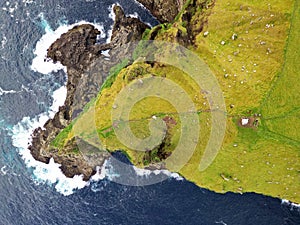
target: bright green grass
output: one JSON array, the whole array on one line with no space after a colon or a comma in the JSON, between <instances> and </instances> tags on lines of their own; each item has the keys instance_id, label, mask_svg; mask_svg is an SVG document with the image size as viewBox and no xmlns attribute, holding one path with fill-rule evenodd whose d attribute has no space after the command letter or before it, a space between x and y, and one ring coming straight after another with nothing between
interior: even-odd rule
<instances>
[{"instance_id":1,"label":"bright green grass","mask_svg":"<svg viewBox=\"0 0 300 225\"><path fill-rule=\"evenodd\" d=\"M262 1L217 1L208 22L206 30L210 32L206 38L201 33L197 38L198 54L205 59L218 79L226 98L227 108L231 116L236 119L228 120L227 134L224 141L229 143L224 145L212 165L205 171L201 173L196 169L201 157L201 152L195 152L189 164L180 171L186 178L193 181L199 185L220 192L232 191L239 192L256 192L289 199L296 202L300 202L299 165L300 148L299 127L299 91L297 91L297 77L299 77L299 40L298 42L299 32L300 15L297 1L294 11L292 10L293 2L274 1L270 2ZM262 113L260 125L258 129L241 128L236 126L236 120L242 115L248 115L249 109L254 113ZM235 33L239 37L235 40L231 40L231 35ZM282 69L283 73L277 78L276 77ZM267 24L273 24L273 27L267 28ZM290 20L293 23L290 30L289 26ZM223 46L220 41L226 41ZM262 40L265 44L259 44ZM235 108L229 108L232 104Z\"/></svg>"},{"instance_id":2,"label":"bright green grass","mask_svg":"<svg viewBox=\"0 0 300 225\"><path fill-rule=\"evenodd\" d=\"M284 65L282 71L280 71L278 78L274 82L273 87L267 96L263 105L262 106L262 113L267 119L266 124L270 130L275 133L286 137L300 144L300 135L299 131L300 127L300 93L298 88L300 73L300 49L299 51L300 41L299 39L300 35L300 8L299 1L295 1L292 23L287 45Z\"/></svg>"},{"instance_id":3,"label":"bright green grass","mask_svg":"<svg viewBox=\"0 0 300 225\"><path fill-rule=\"evenodd\" d=\"M271 87L271 83L275 76L281 69L284 62L284 50L288 33L292 1L241 1L243 0L229 1L224 0L217 1L208 20L208 24L203 30L209 32L208 36L204 37L202 32L198 35L196 44L198 53L209 65L218 79L221 86L224 91L228 110L230 114L241 114L248 110L259 107L263 98ZM232 40L232 34L237 34L237 40ZM234 105L235 107L231 109L229 105ZM267 28L267 24L274 27ZM224 41L224 46L220 43ZM267 52L270 48L270 53Z\"/></svg>"},{"instance_id":4,"label":"bright green grass","mask_svg":"<svg viewBox=\"0 0 300 225\"><path fill-rule=\"evenodd\" d=\"M80 116L67 136L65 130L57 142L65 142L76 136L85 136L91 143L96 129L103 148L112 151L121 149L126 152L132 162L139 167L144 167L144 153L132 150L122 144L118 139L112 129L111 113L115 98L122 89L132 81L152 74L170 79L182 87L193 101L198 112L201 127L200 134L200 140L193 155L189 161L179 172L187 179L203 187L219 192L255 192L300 202L299 161L300 152L299 119L299 91L297 91L297 77L299 77L299 28L300 22L299 1L281 1L277 0L267 1L249 0L245 1L239 0L232 1L226 0L217 0L209 16L203 31L209 31L209 35L204 37L203 32L196 36L196 43L192 49L205 60L217 78L224 93L228 113L226 133L221 150L211 165L203 173L198 170L200 161L210 135L211 118L206 101L199 88L193 80L181 71L169 66L151 68L149 64L136 63L118 71L118 75L109 83L108 88L102 89L95 103L95 112L92 108ZM132 110L128 122L135 135L142 138L149 136L148 122L153 115L162 118L168 115L178 119L178 115L172 106L154 98L149 98L137 104ZM184 30L179 16L174 24L163 27L157 39L173 41L178 29ZM237 120L242 116L253 115L253 113L262 113L259 127L254 129L238 127ZM178 141L180 133L179 123L172 132L172 143L174 147ZM201 13L197 12L193 20L196 25ZM235 33L239 37L233 41L231 37Z\"/></svg>"},{"instance_id":5,"label":"bright green grass","mask_svg":"<svg viewBox=\"0 0 300 225\"><path fill-rule=\"evenodd\" d=\"M224 146L211 166L203 173L198 173L196 165L201 158L195 154L190 164L182 170L182 174L189 179L202 186L221 192L231 191L246 192L257 192L288 199L299 202L299 141L297 130L299 123L299 114L292 114L288 111L297 109L300 98L296 86L296 78L300 73L292 69L298 66L299 52L295 51L299 45L298 38L299 29L293 24L288 43L285 43L288 32L287 26L290 18L288 5L284 2L272 2L270 9L264 1L252 1L247 4L240 2L218 1L209 20L207 30L211 33L205 38L200 34L198 38L199 44L199 54L205 57L221 83L227 100L227 105L232 104L236 106L232 109L228 108L231 114L243 114L248 110L255 112L260 112L263 105L261 124L257 130L245 128L234 128L236 121L227 123L232 125L228 132L237 131L237 135L231 143ZM281 69L283 64L289 69L281 82L276 80L276 76ZM292 23L299 23L299 9L295 9L293 14ZM266 31L265 24L274 24L275 29ZM230 34L238 33L238 40L230 40ZM278 99L285 99L285 107L281 108ZM273 96L268 94L274 79L276 83L271 92ZM265 120L271 114L276 115L277 118ZM266 45L257 44L261 40L265 40ZM267 55L267 48L274 50ZM222 40L226 41L225 45L219 45ZM239 10L240 6L245 9L243 12ZM228 78L224 78L224 74L229 74ZM229 182L221 177L229 178ZM232 54L238 50L238 55ZM249 7L252 12L247 12ZM284 52L284 46L286 46L286 52ZM280 112L284 112L281 118ZM266 95L268 100L263 99ZM261 17L260 22L256 20Z\"/></svg>"},{"instance_id":6,"label":"bright green grass","mask_svg":"<svg viewBox=\"0 0 300 225\"><path fill-rule=\"evenodd\" d=\"M56 148L63 148L66 140L68 139L68 136L72 129L73 125L73 123L70 124L70 125L61 131L51 143L51 147L52 146Z\"/></svg>"},{"instance_id":7,"label":"bright green grass","mask_svg":"<svg viewBox=\"0 0 300 225\"><path fill-rule=\"evenodd\" d=\"M292 22L287 45L286 49L285 60L284 65L282 71L279 72L278 77L275 81L273 87L267 96L263 105L262 106L262 111L267 118L278 117L288 114L292 111L300 111L300 92L298 88L300 73L300 48L299 50L300 42L300 28L299 30L300 22L300 10L299 1L297 0L294 7Z\"/></svg>"},{"instance_id":8,"label":"bright green grass","mask_svg":"<svg viewBox=\"0 0 300 225\"><path fill-rule=\"evenodd\" d=\"M100 93L103 89L107 88L110 88L112 84L113 84L115 80L117 75L119 74L122 69L126 67L129 63L129 59L125 58L127 59L124 59L118 64L110 69L109 75L105 81L102 85L100 89Z\"/></svg>"}]
</instances>

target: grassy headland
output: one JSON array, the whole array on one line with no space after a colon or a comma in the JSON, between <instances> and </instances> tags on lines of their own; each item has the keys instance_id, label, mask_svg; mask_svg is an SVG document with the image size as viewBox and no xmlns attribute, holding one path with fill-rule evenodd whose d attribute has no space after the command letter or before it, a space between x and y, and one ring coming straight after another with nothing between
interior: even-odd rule
<instances>
[{"instance_id":1,"label":"grassy headland","mask_svg":"<svg viewBox=\"0 0 300 225\"><path fill-rule=\"evenodd\" d=\"M236 192L254 192L286 199L300 203L299 161L300 155L300 97L296 84L300 74L299 30L300 22L299 0L276 1L239 0L233 1L226 0L208 1L189 1L174 23L161 25L145 32L144 39L151 38L184 44L206 62L218 80L226 102L227 127L222 147L212 164L204 171L200 172L198 168L210 135L211 117L208 103L202 91L188 75L171 66L158 64L137 63L127 66L127 62L118 67L99 94L93 107L89 107L74 123L71 127L66 128L53 142L54 147L62 149L64 145L76 135L84 138L92 144L98 145L94 140L95 134L102 142L101 148L109 151L124 150L135 165L142 167L162 160L170 154L178 142L181 133L179 115L186 112L178 113L172 105L164 100L153 97L146 98L138 102L131 110L129 120L124 122L129 124L134 134L141 139L150 136L148 124L153 116L169 121L168 136L163 147L146 153L133 150L122 144L115 134L111 118L111 110L122 105L115 106L114 101L122 89L134 81L151 76L161 77L171 80L180 86L194 102L201 126L199 142L193 155L187 164L178 172L187 179L202 187L222 193L229 191ZM243 118L255 118L256 126L241 126L239 120ZM186 43L190 39L192 43Z\"/></svg>"}]
</instances>

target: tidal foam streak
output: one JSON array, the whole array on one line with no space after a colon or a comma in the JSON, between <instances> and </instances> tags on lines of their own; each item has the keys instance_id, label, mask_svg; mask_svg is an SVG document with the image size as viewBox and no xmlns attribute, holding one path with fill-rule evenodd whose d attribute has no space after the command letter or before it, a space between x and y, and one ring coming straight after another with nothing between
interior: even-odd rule
<instances>
[{"instance_id":1,"label":"tidal foam streak","mask_svg":"<svg viewBox=\"0 0 300 225\"><path fill-rule=\"evenodd\" d=\"M3 90L0 86L0 96L3 95L12 93L16 93L16 91L12 90Z\"/></svg>"}]
</instances>

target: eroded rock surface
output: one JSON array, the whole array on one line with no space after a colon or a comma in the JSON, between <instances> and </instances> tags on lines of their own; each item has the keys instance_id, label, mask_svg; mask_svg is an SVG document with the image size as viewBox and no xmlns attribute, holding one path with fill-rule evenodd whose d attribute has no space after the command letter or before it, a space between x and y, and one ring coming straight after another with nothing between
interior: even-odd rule
<instances>
[{"instance_id":1,"label":"eroded rock surface","mask_svg":"<svg viewBox=\"0 0 300 225\"><path fill-rule=\"evenodd\" d=\"M178 14L182 8L186 0L138 0L141 4L145 6L159 21L163 23L168 22L172 22Z\"/></svg>"},{"instance_id":2,"label":"eroded rock surface","mask_svg":"<svg viewBox=\"0 0 300 225\"><path fill-rule=\"evenodd\" d=\"M96 166L102 165L104 161L110 155L106 151L96 150L90 145L79 139L73 139L66 144L63 152L51 147L51 143L60 132L71 123L72 119L78 115L86 104L93 98L96 97L102 84L109 72L110 68L131 55L130 43L133 43L141 39L143 32L149 27L136 18L127 18L124 13L121 7L115 5L114 10L116 17L110 43L106 44L96 44L97 36L101 33L94 26L87 24L76 26L63 35L51 45L48 51L47 57L66 66L68 78L67 85L67 97L63 106L59 108L59 112L55 114L54 118L47 121L43 128L37 128L32 135L32 142L29 148L34 158L45 163L49 163L51 157L56 163L60 163L63 173L68 177L72 177L75 175L83 174L86 181L96 172ZM92 150L92 154L86 155L78 150L78 145L83 145L88 149ZM109 49L109 59L101 53Z\"/></svg>"}]
</instances>

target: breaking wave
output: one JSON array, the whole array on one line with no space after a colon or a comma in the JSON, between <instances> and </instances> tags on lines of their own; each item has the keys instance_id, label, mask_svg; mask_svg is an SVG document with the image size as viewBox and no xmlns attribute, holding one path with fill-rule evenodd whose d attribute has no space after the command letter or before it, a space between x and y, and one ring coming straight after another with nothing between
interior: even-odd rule
<instances>
[{"instance_id":1,"label":"breaking wave","mask_svg":"<svg viewBox=\"0 0 300 225\"><path fill-rule=\"evenodd\" d=\"M97 167L97 173L87 182L83 181L83 175L78 175L68 179L62 172L60 168L61 165L55 162L53 158L51 158L49 164L46 164L35 160L32 156L28 148L32 140L31 135L36 128L43 127L47 120L53 118L59 107L63 105L66 98L67 92L66 87L64 86L53 92L53 103L48 112L43 113L33 118L25 117L11 129L11 133L13 144L18 150L18 152L24 161L27 167L33 168L33 179L36 184L45 184L54 185L56 190L60 193L67 196L73 193L76 189L80 189L105 178L110 181L115 181L115 178L122 176L116 172L113 165L110 160L106 160L102 167ZM102 25L83 21L70 25L66 24L62 24L54 31L45 19L43 14L40 13L41 25L44 29L45 33L37 43L34 52L35 57L32 62L30 69L43 74L48 74L62 70L66 72L66 68L59 63L54 63L46 57L47 51L51 44L63 34L76 25L85 24L93 24L101 33L99 38L106 38L106 42L110 41L112 31L112 27L106 34ZM184 180L181 176L176 173L172 173L166 170L150 170L142 169L132 166L138 180L138 176L144 178L149 176L162 174L171 178L178 180ZM113 4L110 8L110 12L109 16L113 21L115 17L113 11ZM1 89L0 94L5 94L9 92ZM3 168L3 172L5 172L5 168Z\"/></svg>"},{"instance_id":2,"label":"breaking wave","mask_svg":"<svg viewBox=\"0 0 300 225\"><path fill-rule=\"evenodd\" d=\"M283 198L281 204L290 206L291 208L291 210L296 209L299 211L300 211L300 204L293 203L288 200L284 199Z\"/></svg>"},{"instance_id":3,"label":"breaking wave","mask_svg":"<svg viewBox=\"0 0 300 225\"><path fill-rule=\"evenodd\" d=\"M59 62L55 63L51 60L46 57L47 53L47 50L51 45L54 42L64 33L65 33L70 29L77 25L85 24L89 24L93 25L101 32L100 34L100 38L104 38L106 37L106 33L104 32L104 28L102 24L96 24L85 21L81 21L74 24L69 25L67 24L61 24L56 30L52 30L52 29L49 23L45 19L43 14L42 13L40 14L41 24L45 31L45 33L37 43L34 52L35 57L32 62L31 69L36 72L38 72L44 74L48 74L52 72L56 72L60 70L64 70L66 73L66 68L61 64Z\"/></svg>"},{"instance_id":4,"label":"breaking wave","mask_svg":"<svg viewBox=\"0 0 300 225\"><path fill-rule=\"evenodd\" d=\"M28 147L31 142L31 135L36 128L41 127L51 118L53 118L59 107L63 105L66 98L67 92L66 87L64 86L53 92L53 103L48 112L42 113L34 118L24 117L21 122L20 122L12 128L11 133L14 146L18 148L18 151L28 168L33 168L33 175L34 181L38 184L46 183L49 184L55 184L55 189L63 195L71 195L76 189L80 189L88 185L90 183L83 181L83 175L67 178L62 172L60 168L60 164L56 163L51 158L49 164L45 164L34 159L29 151ZM99 38L105 38L106 36L103 26L100 24L95 24L83 21L70 25L66 24L62 24L55 30L52 29L49 24L44 18L43 14L40 13L41 25L44 29L45 33L37 43L34 52L35 57L32 62L31 69L36 72L44 74L49 74L63 69L66 73L66 68L59 63L54 63L50 60L46 58L47 50L53 42L70 29L76 25L85 24L93 24L101 33ZM103 179L104 176L100 174L96 174L91 180ZM8 92L1 89L0 94L4 94Z\"/></svg>"},{"instance_id":5,"label":"breaking wave","mask_svg":"<svg viewBox=\"0 0 300 225\"><path fill-rule=\"evenodd\" d=\"M34 181L38 184L46 183L49 184L55 184L55 189L59 192L64 195L68 195L72 194L75 189L83 188L87 184L83 180L83 176L74 176L74 178L66 178L60 169L60 164L55 163L53 159L50 160L49 165L35 160L32 156L28 148L29 144L31 141L31 135L36 127L42 127L48 119L52 118L57 111L59 106L63 105L66 94L66 87L61 87L53 93L54 100L49 112L43 113L39 115L34 118L24 117L21 122L17 124L12 128L11 133L13 144L18 150L20 155L24 161L27 167L33 168L33 175Z\"/></svg>"}]
</instances>

